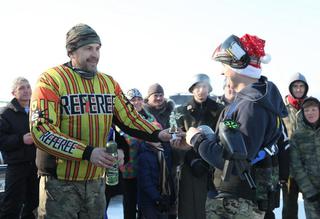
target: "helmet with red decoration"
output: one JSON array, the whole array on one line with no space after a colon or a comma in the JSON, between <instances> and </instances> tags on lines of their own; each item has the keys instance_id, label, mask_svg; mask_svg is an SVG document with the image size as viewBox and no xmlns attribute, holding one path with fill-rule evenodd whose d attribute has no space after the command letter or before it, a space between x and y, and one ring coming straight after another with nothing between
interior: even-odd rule
<instances>
[{"instance_id":1,"label":"helmet with red decoration","mask_svg":"<svg viewBox=\"0 0 320 219\"><path fill-rule=\"evenodd\" d=\"M261 63L267 63L271 60L270 56L265 54L264 47L266 42L256 36L252 36L246 33L244 36L240 38L234 35L229 36L227 39L216 48L212 56L213 60L220 62L228 66L237 73L245 75L249 77L256 78L260 78L261 72Z\"/></svg>"}]
</instances>

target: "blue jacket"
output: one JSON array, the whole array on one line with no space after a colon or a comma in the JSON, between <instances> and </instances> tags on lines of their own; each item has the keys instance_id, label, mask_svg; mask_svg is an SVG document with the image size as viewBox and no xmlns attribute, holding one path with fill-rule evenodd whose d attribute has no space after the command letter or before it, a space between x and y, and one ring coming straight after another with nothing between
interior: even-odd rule
<instances>
[{"instance_id":1,"label":"blue jacket","mask_svg":"<svg viewBox=\"0 0 320 219\"><path fill-rule=\"evenodd\" d=\"M159 181L160 183L160 169L158 161L157 152L155 148L149 144L144 141L141 145L138 156L138 172L137 176L138 184L138 206L146 206L155 205L156 201L159 201L160 197L160 189L159 191L160 186ZM164 154L168 169L170 175L171 163L171 149L169 145L163 144ZM172 182L170 179L170 183L172 186Z\"/></svg>"}]
</instances>

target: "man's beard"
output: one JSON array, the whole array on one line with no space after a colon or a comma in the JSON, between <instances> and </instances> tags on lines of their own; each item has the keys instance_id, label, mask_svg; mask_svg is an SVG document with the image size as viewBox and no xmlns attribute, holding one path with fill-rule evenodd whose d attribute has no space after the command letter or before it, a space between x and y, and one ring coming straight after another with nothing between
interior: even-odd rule
<instances>
[{"instance_id":1,"label":"man's beard","mask_svg":"<svg viewBox=\"0 0 320 219\"><path fill-rule=\"evenodd\" d=\"M97 73L97 64L94 65L88 62L84 62L86 63L80 67L81 70L89 72L95 74Z\"/></svg>"},{"instance_id":2,"label":"man's beard","mask_svg":"<svg viewBox=\"0 0 320 219\"><path fill-rule=\"evenodd\" d=\"M86 79L93 79L94 77L97 73L97 65L96 65L92 67L87 64L87 63L86 61L85 65L80 64L80 65L77 66L79 67L75 67L71 66L75 72L79 74L82 77Z\"/></svg>"}]
</instances>

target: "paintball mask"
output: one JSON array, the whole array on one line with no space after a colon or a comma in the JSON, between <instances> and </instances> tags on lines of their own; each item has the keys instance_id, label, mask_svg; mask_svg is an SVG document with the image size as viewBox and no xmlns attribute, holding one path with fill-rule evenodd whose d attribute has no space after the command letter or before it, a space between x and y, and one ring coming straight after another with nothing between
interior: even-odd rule
<instances>
[{"instance_id":1,"label":"paintball mask","mask_svg":"<svg viewBox=\"0 0 320 219\"><path fill-rule=\"evenodd\" d=\"M252 178L250 174L250 165L247 159L247 155L248 155L243 137L239 129L239 124L232 120L225 120L219 124L219 135L221 143L224 148L224 152L223 157L224 155L225 162L223 170L222 179L224 181L228 181L234 169L236 170L237 175L239 175L241 179L245 179L249 184L250 188L255 189L256 187L255 183Z\"/></svg>"},{"instance_id":2,"label":"paintball mask","mask_svg":"<svg viewBox=\"0 0 320 219\"><path fill-rule=\"evenodd\" d=\"M212 56L212 59L216 61L220 62L229 66L236 69L241 69L245 68L249 65L250 61L250 57L243 47L238 37L234 35L232 35L229 37L222 43L217 47Z\"/></svg>"}]
</instances>

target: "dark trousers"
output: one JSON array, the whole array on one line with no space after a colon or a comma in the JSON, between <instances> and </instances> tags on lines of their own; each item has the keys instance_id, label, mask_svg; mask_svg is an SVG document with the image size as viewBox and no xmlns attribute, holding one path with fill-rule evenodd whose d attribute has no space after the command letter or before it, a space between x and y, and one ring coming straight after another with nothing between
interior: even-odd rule
<instances>
[{"instance_id":1,"label":"dark trousers","mask_svg":"<svg viewBox=\"0 0 320 219\"><path fill-rule=\"evenodd\" d=\"M282 190L283 194L283 203L282 218L285 219L298 219L298 202L299 188L296 182L293 178L290 177L288 181L288 183L287 187L284 186Z\"/></svg>"},{"instance_id":2,"label":"dark trousers","mask_svg":"<svg viewBox=\"0 0 320 219\"><path fill-rule=\"evenodd\" d=\"M107 209L111 199L112 198L118 195L122 195L123 194L122 187L122 178L120 173L119 175L119 180L118 184L113 186L107 185L105 187L106 204L106 211Z\"/></svg>"},{"instance_id":3,"label":"dark trousers","mask_svg":"<svg viewBox=\"0 0 320 219\"><path fill-rule=\"evenodd\" d=\"M5 192L2 201L0 205L0 219L16 219L20 218L27 219L34 219L35 217L32 211L38 207L39 201L39 179L37 175L37 169L34 162L29 162L27 163L8 165L6 174L5 185Z\"/></svg>"},{"instance_id":4,"label":"dark trousers","mask_svg":"<svg viewBox=\"0 0 320 219\"><path fill-rule=\"evenodd\" d=\"M123 195L123 203L124 219L136 219L137 209L137 180L136 178L128 179L124 179L124 177L122 181Z\"/></svg>"},{"instance_id":5,"label":"dark trousers","mask_svg":"<svg viewBox=\"0 0 320 219\"><path fill-rule=\"evenodd\" d=\"M164 213L160 213L154 206L141 206L142 215L142 219L168 219L168 214Z\"/></svg>"},{"instance_id":6,"label":"dark trousers","mask_svg":"<svg viewBox=\"0 0 320 219\"><path fill-rule=\"evenodd\" d=\"M275 215L273 211L267 211L264 216L264 219L275 219Z\"/></svg>"}]
</instances>

